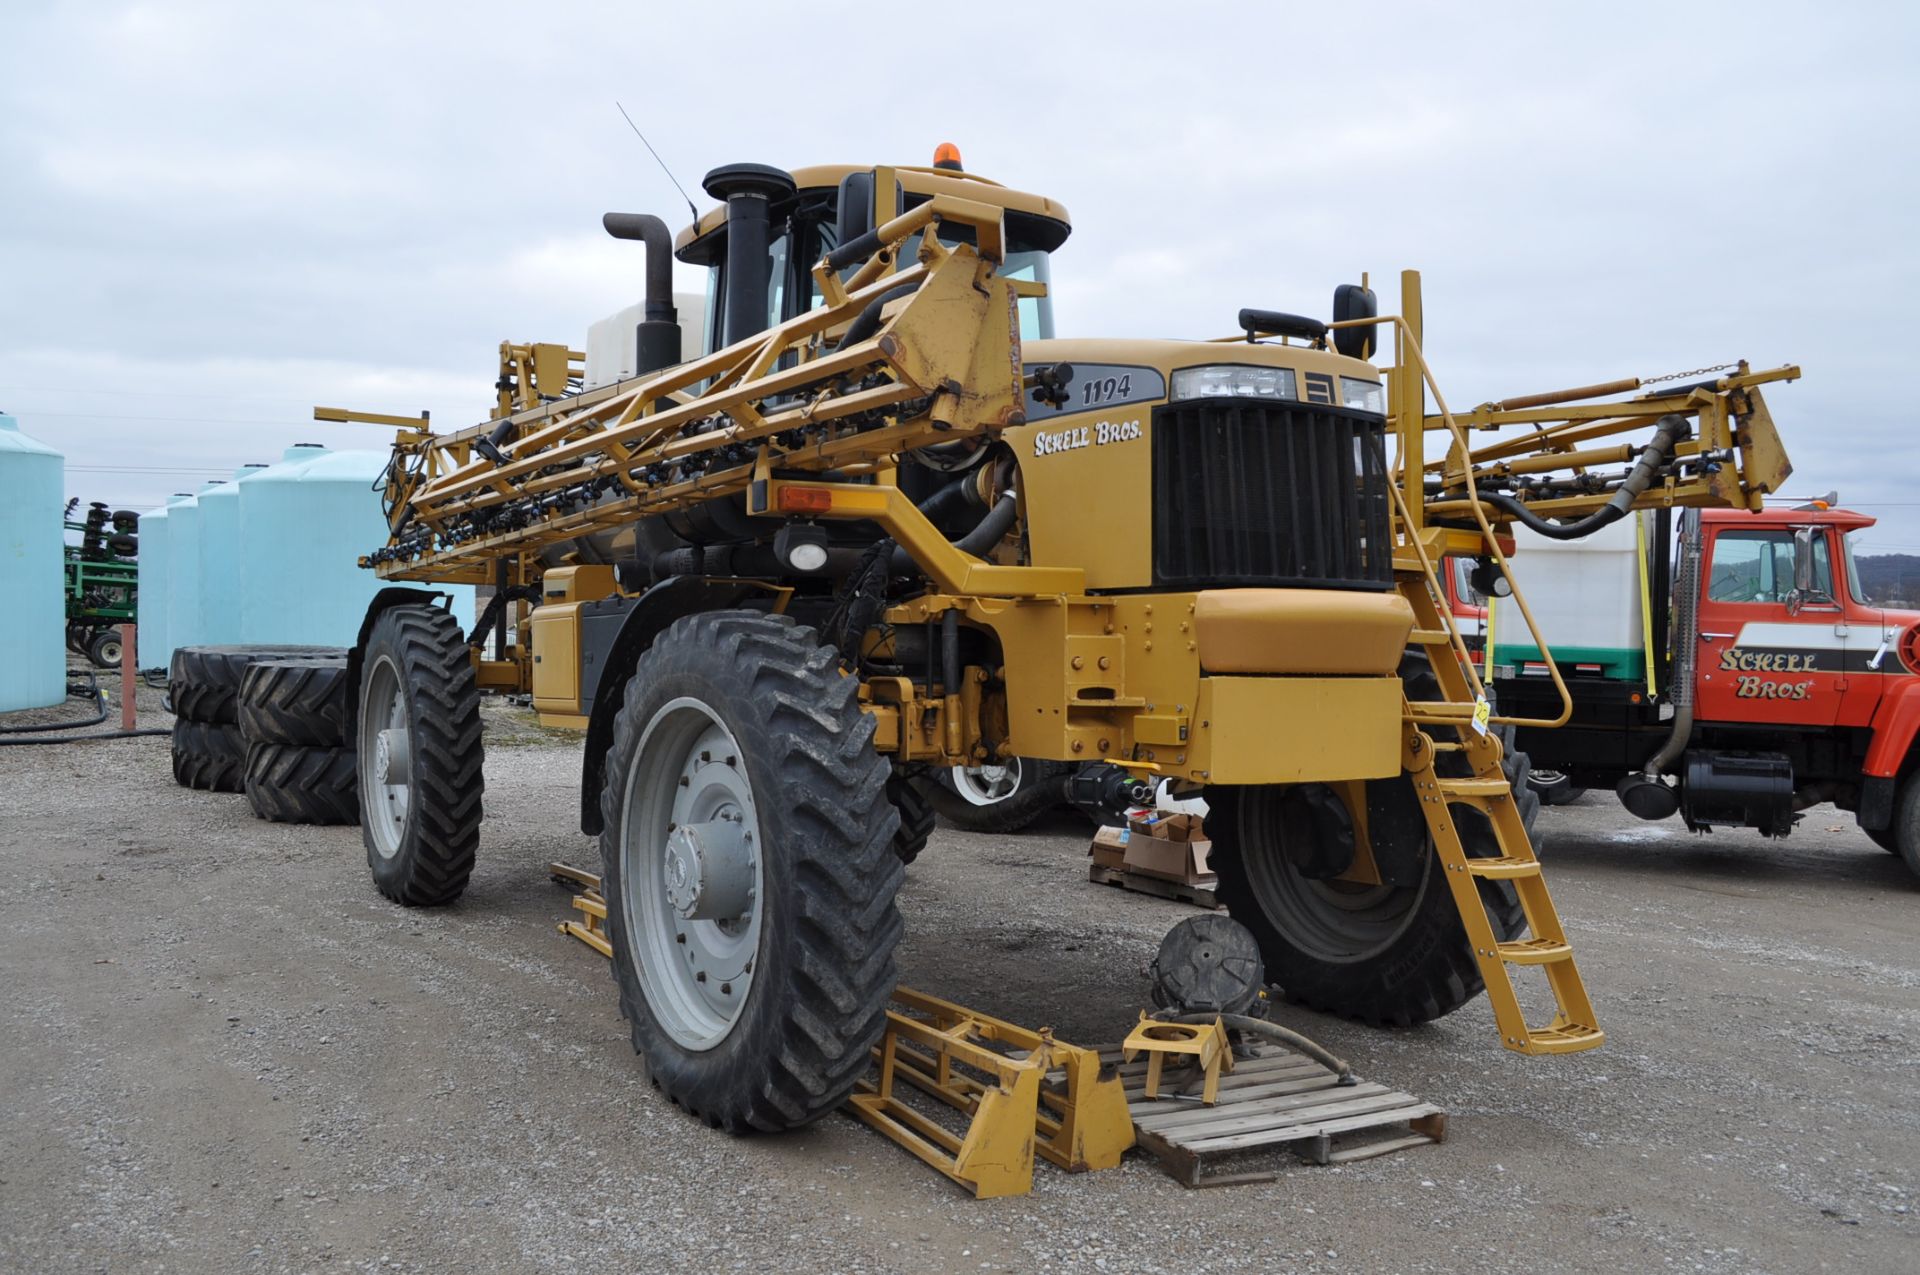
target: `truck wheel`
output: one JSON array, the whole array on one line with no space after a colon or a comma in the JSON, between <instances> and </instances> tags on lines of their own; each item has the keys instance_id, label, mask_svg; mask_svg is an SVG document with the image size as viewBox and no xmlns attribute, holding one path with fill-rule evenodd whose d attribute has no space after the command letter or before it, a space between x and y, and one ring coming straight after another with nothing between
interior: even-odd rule
<instances>
[{"instance_id":1,"label":"truck wheel","mask_svg":"<svg viewBox=\"0 0 1920 1275\"><path fill-rule=\"evenodd\" d=\"M479 699L469 647L455 617L430 606L401 606L381 612L368 639L363 658L355 741L361 825L371 874L382 894L409 907L449 903L463 893L474 866L482 814L483 754Z\"/></svg>"},{"instance_id":2,"label":"truck wheel","mask_svg":"<svg viewBox=\"0 0 1920 1275\"><path fill-rule=\"evenodd\" d=\"M919 781L920 789L935 811L955 826L966 831L988 833L1012 833L1026 828L1064 799L1062 781L1069 768L1066 764L1011 756L996 764L947 768L931 778Z\"/></svg>"},{"instance_id":3,"label":"truck wheel","mask_svg":"<svg viewBox=\"0 0 1920 1275\"><path fill-rule=\"evenodd\" d=\"M244 746L237 727L177 719L171 729L171 762L176 783L191 789L237 793L242 791L245 760Z\"/></svg>"},{"instance_id":4,"label":"truck wheel","mask_svg":"<svg viewBox=\"0 0 1920 1275\"><path fill-rule=\"evenodd\" d=\"M614 977L636 1051L644 1056L653 1082L687 1111L728 1132L785 1129L810 1122L838 1108L867 1067L896 978L894 955L903 927L894 900L904 871L892 844L900 818L885 793L890 768L872 748L873 720L858 709L856 680L841 675L836 651L784 617L722 610L680 618L643 654L627 684L607 760L601 847Z\"/></svg>"},{"instance_id":5,"label":"truck wheel","mask_svg":"<svg viewBox=\"0 0 1920 1275\"><path fill-rule=\"evenodd\" d=\"M275 743L251 743L248 748L244 788L254 815L266 821L318 825L341 825L359 822L355 759L352 750L341 747L312 747Z\"/></svg>"},{"instance_id":6,"label":"truck wheel","mask_svg":"<svg viewBox=\"0 0 1920 1275\"><path fill-rule=\"evenodd\" d=\"M887 781L887 796L899 815L899 828L892 841L894 852L903 864L912 864L927 844L936 822L935 810L913 779L896 776Z\"/></svg>"},{"instance_id":7,"label":"truck wheel","mask_svg":"<svg viewBox=\"0 0 1920 1275\"><path fill-rule=\"evenodd\" d=\"M1897 803L1894 818L1888 830L1898 848L1898 852L1911 871L1920 876L1920 770L1906 778Z\"/></svg>"},{"instance_id":8,"label":"truck wheel","mask_svg":"<svg viewBox=\"0 0 1920 1275\"><path fill-rule=\"evenodd\" d=\"M1587 792L1587 788L1574 786L1563 772L1549 770L1531 769L1528 773L1528 783L1542 805L1555 806L1570 804L1576 801Z\"/></svg>"},{"instance_id":9,"label":"truck wheel","mask_svg":"<svg viewBox=\"0 0 1920 1275\"><path fill-rule=\"evenodd\" d=\"M121 635L117 629L109 627L98 630L89 640L86 651L87 658L97 667L110 670L118 668L122 661L123 648Z\"/></svg>"},{"instance_id":10,"label":"truck wheel","mask_svg":"<svg viewBox=\"0 0 1920 1275\"><path fill-rule=\"evenodd\" d=\"M1422 826L1421 879L1414 885L1372 885L1311 878L1299 871L1285 841L1280 807L1283 785L1208 789L1207 831L1213 843L1217 899L1258 939L1268 976L1298 1003L1379 1025L1406 1026L1444 1016L1477 996L1485 986L1429 836ZM1495 936L1504 941L1520 934L1525 913L1510 886L1482 881L1479 886ZM1468 856L1493 857L1500 853L1489 820L1477 810L1454 806L1456 826ZM1530 835L1540 805L1526 785L1527 756L1511 751L1502 762ZM1401 668L1408 695L1415 700L1437 700L1440 691L1424 659L1410 656Z\"/></svg>"}]
</instances>

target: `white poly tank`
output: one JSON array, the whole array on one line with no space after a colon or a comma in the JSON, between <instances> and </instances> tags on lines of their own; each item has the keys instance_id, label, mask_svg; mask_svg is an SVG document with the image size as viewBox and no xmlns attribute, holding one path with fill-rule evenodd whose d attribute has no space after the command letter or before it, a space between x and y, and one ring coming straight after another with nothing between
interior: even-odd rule
<instances>
[{"instance_id":1,"label":"white poly tank","mask_svg":"<svg viewBox=\"0 0 1920 1275\"><path fill-rule=\"evenodd\" d=\"M14 417L0 412L0 597L5 599L7 634L4 656L0 658L0 712L56 705L65 699L64 460L60 452L21 432Z\"/></svg>"},{"instance_id":2,"label":"white poly tank","mask_svg":"<svg viewBox=\"0 0 1920 1275\"><path fill-rule=\"evenodd\" d=\"M1622 519L1586 537L1570 541L1555 540L1515 526L1516 553L1510 558L1514 577L1557 662L1595 665L1609 678L1637 678L1645 675L1637 521L1650 537L1653 514L1644 512ZM1499 600L1494 605L1495 663L1505 665L1539 660L1539 650L1517 605Z\"/></svg>"},{"instance_id":3,"label":"white poly tank","mask_svg":"<svg viewBox=\"0 0 1920 1275\"><path fill-rule=\"evenodd\" d=\"M192 498L185 493L175 493L165 505L140 516L137 561L138 581L136 625L137 663L141 669L163 668L168 665L172 648L168 626L169 516L171 507L180 500Z\"/></svg>"},{"instance_id":4,"label":"white poly tank","mask_svg":"<svg viewBox=\"0 0 1920 1275\"><path fill-rule=\"evenodd\" d=\"M241 577L246 591L241 641L248 643L288 643L348 646L356 640L369 601L388 583L358 565L359 558L386 544L388 534L381 498L389 451L331 451L303 463L277 466L249 477L240 486ZM453 613L468 627L473 619L473 587L421 584L420 589L453 594Z\"/></svg>"},{"instance_id":5,"label":"white poly tank","mask_svg":"<svg viewBox=\"0 0 1920 1275\"><path fill-rule=\"evenodd\" d=\"M202 495L199 501L199 533L200 631L199 644L227 645L240 643L243 601L239 575L240 549L239 482L266 470L265 464L248 464L237 470L230 481Z\"/></svg>"},{"instance_id":6,"label":"white poly tank","mask_svg":"<svg viewBox=\"0 0 1920 1275\"><path fill-rule=\"evenodd\" d=\"M201 588L200 565L201 518L199 503L201 497L223 485L223 479L206 483L199 493L169 506L169 542L167 590L167 639L173 650L184 646L206 644L201 616Z\"/></svg>"}]
</instances>

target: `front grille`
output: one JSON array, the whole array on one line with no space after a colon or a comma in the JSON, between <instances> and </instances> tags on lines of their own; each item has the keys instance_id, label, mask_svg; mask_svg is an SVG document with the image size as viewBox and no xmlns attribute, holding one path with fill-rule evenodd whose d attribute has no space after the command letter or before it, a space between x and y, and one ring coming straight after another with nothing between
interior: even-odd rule
<instances>
[{"instance_id":1,"label":"front grille","mask_svg":"<svg viewBox=\"0 0 1920 1275\"><path fill-rule=\"evenodd\" d=\"M1388 535L1389 499L1381 417L1316 405L1204 400L1156 408L1153 417L1154 585L1165 588L1244 586L1379 589L1390 587L1392 556Z\"/></svg>"}]
</instances>

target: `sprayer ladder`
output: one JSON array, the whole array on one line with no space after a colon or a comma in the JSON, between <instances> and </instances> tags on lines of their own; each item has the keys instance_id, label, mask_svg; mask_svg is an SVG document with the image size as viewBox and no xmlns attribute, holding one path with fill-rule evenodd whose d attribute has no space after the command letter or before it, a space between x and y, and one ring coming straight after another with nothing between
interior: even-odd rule
<instances>
[{"instance_id":1,"label":"sprayer ladder","mask_svg":"<svg viewBox=\"0 0 1920 1275\"><path fill-rule=\"evenodd\" d=\"M1604 1039L1502 765L1503 748L1497 735L1476 719L1477 699L1453 641L1451 617L1442 613L1425 582L1414 576L1401 588L1416 616L1415 642L1426 647L1443 697L1438 701L1404 701L1403 766L1409 773L1493 1007L1503 1043L1508 1049L1531 1054L1574 1052L1598 1046ZM1495 935L1478 886L1482 880L1513 889L1522 905L1530 937L1503 942ZM1558 1007L1548 1026L1528 1025L1508 968L1517 965L1542 968ZM1489 857L1467 856L1452 811L1456 804L1482 812L1491 824L1499 854ZM1458 778L1439 774L1435 764L1442 753L1465 757L1472 773Z\"/></svg>"}]
</instances>

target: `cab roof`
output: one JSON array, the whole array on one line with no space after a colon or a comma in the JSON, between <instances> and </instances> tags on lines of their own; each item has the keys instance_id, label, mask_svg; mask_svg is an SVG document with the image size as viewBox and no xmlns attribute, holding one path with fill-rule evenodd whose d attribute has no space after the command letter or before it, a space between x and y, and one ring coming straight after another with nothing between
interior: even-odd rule
<instances>
[{"instance_id":1,"label":"cab roof","mask_svg":"<svg viewBox=\"0 0 1920 1275\"><path fill-rule=\"evenodd\" d=\"M1779 528L1815 525L1834 525L1847 532L1875 525L1877 518L1850 510L1838 508L1815 509L1776 505L1757 513L1728 509L1703 510L1703 522L1728 523L1765 528Z\"/></svg>"},{"instance_id":2,"label":"cab roof","mask_svg":"<svg viewBox=\"0 0 1920 1275\"><path fill-rule=\"evenodd\" d=\"M1047 197L1014 190L979 175L959 170L901 165L894 168L901 186L908 196L928 197L946 195L995 205L1012 212L1045 218L1070 228L1071 222L1065 206ZM799 192L836 191L841 181L852 173L870 171L871 165L829 164L790 169ZM696 241L722 226L726 216L724 204L705 210L694 224L683 228L675 239L675 253L677 257Z\"/></svg>"}]
</instances>

